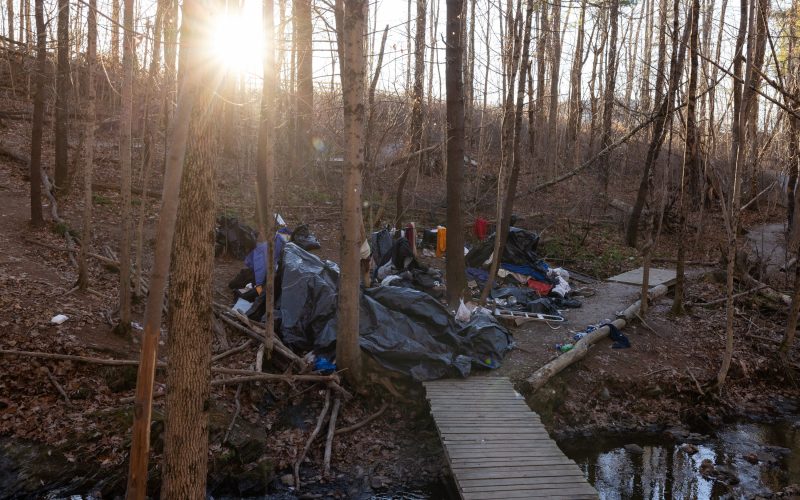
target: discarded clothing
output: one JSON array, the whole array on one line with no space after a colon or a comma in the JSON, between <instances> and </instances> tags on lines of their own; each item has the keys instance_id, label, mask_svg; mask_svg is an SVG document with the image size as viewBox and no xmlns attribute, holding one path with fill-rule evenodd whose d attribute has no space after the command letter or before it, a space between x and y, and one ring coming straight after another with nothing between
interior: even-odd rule
<instances>
[{"instance_id":1,"label":"discarded clothing","mask_svg":"<svg viewBox=\"0 0 800 500\"><path fill-rule=\"evenodd\" d=\"M573 298L549 297L550 300L556 307L564 309L567 308L578 308L582 307L582 303L578 300Z\"/></svg>"},{"instance_id":2,"label":"discarded clothing","mask_svg":"<svg viewBox=\"0 0 800 500\"><path fill-rule=\"evenodd\" d=\"M531 277L538 281L547 282L551 281L547 275L548 265L542 260L538 260L528 264L520 265L522 264L501 263L501 268L505 269L510 272L517 273Z\"/></svg>"},{"instance_id":3,"label":"discarded clothing","mask_svg":"<svg viewBox=\"0 0 800 500\"><path fill-rule=\"evenodd\" d=\"M266 270L266 260L267 242L261 242L245 257L245 265L253 271L254 285L261 285L265 282ZM280 256L284 246L290 233L287 228L282 228L275 234L274 245L274 254L273 259L275 264L279 263Z\"/></svg>"},{"instance_id":4,"label":"discarded clothing","mask_svg":"<svg viewBox=\"0 0 800 500\"><path fill-rule=\"evenodd\" d=\"M527 281L527 286L531 289L535 290L540 296L545 297L549 294L553 287L553 285L549 283L542 282L532 278Z\"/></svg>"},{"instance_id":5,"label":"discarded clothing","mask_svg":"<svg viewBox=\"0 0 800 500\"><path fill-rule=\"evenodd\" d=\"M474 226L474 233L476 237L479 241L483 241L487 237L488 233L488 221L482 217L478 217L475 221Z\"/></svg>"},{"instance_id":6,"label":"discarded clothing","mask_svg":"<svg viewBox=\"0 0 800 500\"><path fill-rule=\"evenodd\" d=\"M602 327L607 326L610 331L610 337L613 342L612 348L619 349L626 348L630 348L631 344L627 336L620 331L613 323L606 323L599 326Z\"/></svg>"},{"instance_id":7,"label":"discarded clothing","mask_svg":"<svg viewBox=\"0 0 800 500\"><path fill-rule=\"evenodd\" d=\"M468 278L476 281L480 283L485 283L488 279L488 272L484 270L479 268L467 267L465 272Z\"/></svg>"},{"instance_id":8,"label":"discarded clothing","mask_svg":"<svg viewBox=\"0 0 800 500\"><path fill-rule=\"evenodd\" d=\"M370 244L372 251L372 256L376 265L380 265L385 255L390 252L393 245L393 240L390 232L388 228L383 229L373 233Z\"/></svg>"}]
</instances>

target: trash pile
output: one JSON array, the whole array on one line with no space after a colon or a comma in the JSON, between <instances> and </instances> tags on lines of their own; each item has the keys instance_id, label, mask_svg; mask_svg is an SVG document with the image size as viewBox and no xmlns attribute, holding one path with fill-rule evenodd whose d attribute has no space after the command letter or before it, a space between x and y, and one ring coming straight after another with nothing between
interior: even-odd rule
<instances>
[{"instance_id":1,"label":"trash pile","mask_svg":"<svg viewBox=\"0 0 800 500\"><path fill-rule=\"evenodd\" d=\"M477 309L458 319L437 299L445 294L441 271L426 266L417 260L413 250L413 236L407 233L395 237L387 230L374 234L369 248L376 267L370 278L380 286L362 289L359 301L359 331L361 348L384 368L407 375L417 381L456 376L466 377L474 367L497 368L514 343L511 334L485 309ZM296 353L313 353L321 369L330 370L334 365L337 324L338 265L310 253L320 245L308 229L291 231L284 227L275 234L275 330L284 344ZM270 276L265 261L266 243L260 242L245 258L246 267L229 283L236 301L233 308L253 321L264 321L265 305L262 284Z\"/></svg>"},{"instance_id":2,"label":"trash pile","mask_svg":"<svg viewBox=\"0 0 800 500\"><path fill-rule=\"evenodd\" d=\"M537 253L539 238L534 232L511 226L509 232L493 287L489 294L488 305L493 306L495 315L518 323L530 320L565 322L561 310L581 307L582 303L576 298L569 284L570 275L568 271L562 268L551 268ZM469 250L465 258L469 283L474 297L478 298L488 278L488 270L494 258L493 252L497 233L493 233L480 243ZM480 226L483 232L485 223L479 224L476 220L476 234Z\"/></svg>"}]
</instances>

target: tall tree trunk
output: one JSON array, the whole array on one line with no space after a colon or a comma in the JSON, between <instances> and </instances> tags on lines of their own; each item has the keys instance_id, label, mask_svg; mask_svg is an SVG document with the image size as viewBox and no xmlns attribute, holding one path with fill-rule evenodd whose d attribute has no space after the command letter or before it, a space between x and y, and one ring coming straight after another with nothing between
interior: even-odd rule
<instances>
[{"instance_id":1,"label":"tall tree trunk","mask_svg":"<svg viewBox=\"0 0 800 500\"><path fill-rule=\"evenodd\" d=\"M124 14L123 53L123 78L121 96L121 107L119 125L119 154L120 176L121 210L119 255L120 259L120 284L119 295L120 321L117 327L117 332L125 335L129 333L131 325L131 257L131 155L133 80L133 68L135 53L133 34L133 6L134 0L123 0Z\"/></svg>"},{"instance_id":2,"label":"tall tree trunk","mask_svg":"<svg viewBox=\"0 0 800 500\"><path fill-rule=\"evenodd\" d=\"M272 339L274 335L274 274L275 250L274 246L275 224L275 148L276 136L274 110L276 106L277 72L275 63L274 6L273 0L264 0L263 7L264 42L266 49L263 55L263 78L257 156L257 185L259 226L266 243L266 252L267 272L264 285L265 305L265 330L266 348L268 356L272 349Z\"/></svg>"},{"instance_id":3,"label":"tall tree trunk","mask_svg":"<svg viewBox=\"0 0 800 500\"><path fill-rule=\"evenodd\" d=\"M345 124L345 161L343 174L341 269L338 300L338 325L336 349L336 364L343 369L347 380L354 385L360 384L362 368L359 340L359 296L361 231L362 220L361 207L361 174L364 164L365 105L364 101L365 79L365 59L363 43L366 11L368 4L366 0L336 0L344 6L340 43L344 46L341 77L342 81Z\"/></svg>"},{"instance_id":4,"label":"tall tree trunk","mask_svg":"<svg viewBox=\"0 0 800 500\"><path fill-rule=\"evenodd\" d=\"M752 85L750 90L745 90L745 94L753 94L749 99L749 104L747 122L746 138L748 150L745 157L747 158L746 175L749 180L749 197L755 197L759 190L758 185L758 175L760 151L757 123L759 103L757 94L761 86L761 75L764 62L769 15L769 8L770 4L768 0L753 0L753 33L751 33L751 40L754 46L748 57L747 64L753 66ZM759 200L755 199L749 206L755 210L759 205Z\"/></svg>"},{"instance_id":5,"label":"tall tree trunk","mask_svg":"<svg viewBox=\"0 0 800 500\"><path fill-rule=\"evenodd\" d=\"M700 4L699 0L692 0L692 5L689 22L691 26L691 31L689 44L690 56L690 66L687 96L686 123L686 134L684 158L680 179L678 248L677 253L676 280L672 310L673 314L681 315L685 313L683 305L685 290L685 278L684 273L686 240L684 236L686 232L686 222L690 200L687 200L690 188L687 184L695 181L691 175L699 172L699 140L697 127L696 110L698 70L698 41Z\"/></svg>"},{"instance_id":6,"label":"tall tree trunk","mask_svg":"<svg viewBox=\"0 0 800 500\"><path fill-rule=\"evenodd\" d=\"M37 49L35 94L32 127L30 172L29 170L30 186L31 223L35 228L44 224L41 197L41 165L42 139L44 115L44 100L47 56L46 51L46 35L43 8L43 0L35 0L35 12L37 32Z\"/></svg>"},{"instance_id":7,"label":"tall tree trunk","mask_svg":"<svg viewBox=\"0 0 800 500\"><path fill-rule=\"evenodd\" d=\"M68 189L69 176L68 167L68 103L70 90L69 49L69 0L58 0L58 24L57 35L58 39L57 62L56 97L55 118L55 169L54 182L59 191Z\"/></svg>"},{"instance_id":8,"label":"tall tree trunk","mask_svg":"<svg viewBox=\"0 0 800 500\"><path fill-rule=\"evenodd\" d=\"M423 150L423 139L424 125L423 104L424 68L426 21L426 0L416 0L417 10L414 50L415 50L414 79L412 90L412 104L410 126L410 152ZM404 189L409 173L414 165L419 167L424 160L420 154L415 158L409 159L398 181L398 187L396 199L396 211L395 220L397 228L401 225L404 214Z\"/></svg>"},{"instance_id":9,"label":"tall tree trunk","mask_svg":"<svg viewBox=\"0 0 800 500\"><path fill-rule=\"evenodd\" d=\"M645 31L644 50L641 79L641 84L638 109L642 112L649 113L651 105L650 96L650 68L652 61L652 47L653 33L655 28L654 21L654 10L655 0L645 0Z\"/></svg>"},{"instance_id":10,"label":"tall tree trunk","mask_svg":"<svg viewBox=\"0 0 800 500\"><path fill-rule=\"evenodd\" d=\"M584 41L585 33L585 20L587 0L581 0L581 6L578 21L576 43L573 58L570 79L570 94L569 115L565 142L567 155L571 152L573 163L577 164L578 154L578 139L580 130L582 109L581 91Z\"/></svg>"},{"instance_id":11,"label":"tall tree trunk","mask_svg":"<svg viewBox=\"0 0 800 500\"><path fill-rule=\"evenodd\" d=\"M603 101L603 116L601 146L604 150L612 143L612 126L616 80L617 54L617 44L619 13L619 0L610 0L610 10L609 15L610 29L610 33L608 45L608 55L606 66L605 91ZM611 171L610 156L608 153L604 153L598 160L603 179L604 188L607 189Z\"/></svg>"},{"instance_id":12,"label":"tall tree trunk","mask_svg":"<svg viewBox=\"0 0 800 500\"><path fill-rule=\"evenodd\" d=\"M529 130L531 154L535 156L537 163L543 162L545 157L544 153L546 149L545 144L546 139L541 132L542 125L546 123L545 118L545 104L544 106L547 67L546 62L546 49L549 44L549 39L548 2L542 2L540 7L539 28L539 34L537 40L537 50L536 57L537 61L536 108L536 126L531 126ZM513 96L514 88L513 82L508 90Z\"/></svg>"},{"instance_id":13,"label":"tall tree trunk","mask_svg":"<svg viewBox=\"0 0 800 500\"><path fill-rule=\"evenodd\" d=\"M558 147L557 131L558 125L558 111L559 89L560 66L561 60L561 41L560 37L561 25L561 4L560 0L554 0L552 7L552 17L550 62L551 66L550 73L550 88L548 122L548 137L550 142L547 151L547 156L546 164L551 166L555 173L557 168L556 163Z\"/></svg>"},{"instance_id":14,"label":"tall tree trunk","mask_svg":"<svg viewBox=\"0 0 800 500\"><path fill-rule=\"evenodd\" d=\"M726 379L732 359L733 351L734 304L733 293L739 218L740 192L740 166L743 161L743 145L745 133L745 121L747 114L747 110L743 103L742 92L750 83L752 72L748 69L746 76L742 82L742 61L743 49L746 36L752 23L752 19L748 14L748 0L740 0L740 23L736 43L736 50L734 54L733 74L734 84L733 90L734 112L732 122L731 149L731 189L728 205L728 214L726 218L727 246L726 250L727 268L726 290L727 294L726 305L726 342L721 365L717 375L716 388L721 389Z\"/></svg>"},{"instance_id":15,"label":"tall tree trunk","mask_svg":"<svg viewBox=\"0 0 800 500\"><path fill-rule=\"evenodd\" d=\"M168 334L167 342L168 356L165 436L164 441L164 476L161 498L204 498L206 494L211 347L212 337L212 278L214 254L215 187L214 183L215 147L212 134L215 112L210 109L216 86L212 80L221 81L221 76L213 76L207 68L199 85L189 130L184 172L181 184L169 285ZM194 30L210 22L210 1L184 3L183 23L190 25L183 38L186 47L202 36Z\"/></svg>"},{"instance_id":16,"label":"tall tree trunk","mask_svg":"<svg viewBox=\"0 0 800 500\"><path fill-rule=\"evenodd\" d=\"M662 0L660 4L660 19L659 48L655 92L655 102L659 107L657 111L657 116L653 123L650 142L644 164L636 198L627 224L625 238L628 246L635 247L637 242L640 219L649 195L652 190L653 170L657 161L666 135L667 127L672 121L672 110L680 76L677 70L682 72L684 47L678 47L678 8L677 3L673 1L672 52L670 64L670 78L665 98L663 86L666 76L665 70L666 46L666 1ZM684 36L688 36L687 29Z\"/></svg>"},{"instance_id":17,"label":"tall tree trunk","mask_svg":"<svg viewBox=\"0 0 800 500\"><path fill-rule=\"evenodd\" d=\"M464 233L461 207L462 195L465 137L464 132L464 91L462 77L463 52L462 25L463 0L447 0L446 72L447 142L447 219L448 235L446 243L447 251L446 263L447 299L451 308L456 307L466 285L464 258Z\"/></svg>"},{"instance_id":18,"label":"tall tree trunk","mask_svg":"<svg viewBox=\"0 0 800 500\"><path fill-rule=\"evenodd\" d=\"M87 43L87 88L86 111L84 154L84 202L82 224L81 243L79 257L79 270L78 285L81 290L87 290L89 283L87 264L87 254L91 245L93 199L92 186L95 136L94 131L96 119L96 103L95 70L97 54L97 0L89 0Z\"/></svg>"},{"instance_id":19,"label":"tall tree trunk","mask_svg":"<svg viewBox=\"0 0 800 500\"><path fill-rule=\"evenodd\" d=\"M12 45L15 41L15 37L14 30L15 30L14 23L14 7L13 0L6 0L7 9L7 13L8 19L7 18L8 26L8 31L7 36ZM20 39L22 36L22 32L20 29ZM22 15L22 13L19 14Z\"/></svg>"},{"instance_id":20,"label":"tall tree trunk","mask_svg":"<svg viewBox=\"0 0 800 500\"><path fill-rule=\"evenodd\" d=\"M474 125L475 83L474 78L475 56L475 30L476 0L469 0L465 5L465 14L467 3L469 6L469 26L467 30L468 41L467 50L467 59L464 70L465 119L464 121L465 135L465 142L468 153L474 147L475 143Z\"/></svg>"},{"instance_id":21,"label":"tall tree trunk","mask_svg":"<svg viewBox=\"0 0 800 500\"><path fill-rule=\"evenodd\" d=\"M150 109L151 97L153 93L160 68L161 38L163 23L164 2L157 2L155 21L153 27L153 44L146 90L144 99L143 136L143 150L140 183L143 191L147 189L150 174L153 161L153 148L155 141L155 124L151 118ZM144 223L148 202L146 196L141 196L140 201L135 236L135 243L134 290L137 295L141 294L142 289L144 242L143 243Z\"/></svg>"},{"instance_id":22,"label":"tall tree trunk","mask_svg":"<svg viewBox=\"0 0 800 500\"><path fill-rule=\"evenodd\" d=\"M199 37L203 29L194 25L196 19L205 14L199 2L188 2L183 11L182 37L187 43L181 53L181 86L178 104L166 155L162 201L155 241L154 260L150 278L150 288L146 304L140 361L137 377L127 491L127 498L131 500L143 500L146 495L153 389L159 333L161 328L163 303L170 266L186 148L195 97L198 91L198 81L203 79L198 74L204 67L205 54L191 48L200 45ZM188 287L194 287L197 283L191 283ZM173 473L179 469L171 468Z\"/></svg>"},{"instance_id":23,"label":"tall tree trunk","mask_svg":"<svg viewBox=\"0 0 800 500\"><path fill-rule=\"evenodd\" d=\"M297 109L296 168L303 172L308 172L308 165L312 158L313 96L313 70L312 37L311 0L294 0L293 6L297 29L296 35L297 39Z\"/></svg>"},{"instance_id":24,"label":"tall tree trunk","mask_svg":"<svg viewBox=\"0 0 800 500\"><path fill-rule=\"evenodd\" d=\"M112 0L111 28L111 52L112 66L115 72L119 65L119 52L120 30L120 0Z\"/></svg>"},{"instance_id":25,"label":"tall tree trunk","mask_svg":"<svg viewBox=\"0 0 800 500\"><path fill-rule=\"evenodd\" d=\"M178 29L177 25L178 9L178 0L160 0L165 2L164 11L164 78L162 84L162 97L164 104L163 129L167 131L166 138L170 136L169 130L172 120L173 113L177 99L177 47Z\"/></svg>"},{"instance_id":26,"label":"tall tree trunk","mask_svg":"<svg viewBox=\"0 0 800 500\"><path fill-rule=\"evenodd\" d=\"M520 163L520 138L525 87L525 69L529 54L533 8L533 0L528 0L526 4L526 13L522 35L516 29L513 41L510 82L505 99L502 138L502 159L500 177L498 184L498 193L497 214L498 223L493 253L494 257L490 266L489 277L481 293L481 303L485 302L492 287L504 249L512 214ZM522 26L521 13L521 2L517 2L517 25ZM517 71L519 71L519 82L516 91L516 103L514 97L514 84Z\"/></svg>"}]
</instances>

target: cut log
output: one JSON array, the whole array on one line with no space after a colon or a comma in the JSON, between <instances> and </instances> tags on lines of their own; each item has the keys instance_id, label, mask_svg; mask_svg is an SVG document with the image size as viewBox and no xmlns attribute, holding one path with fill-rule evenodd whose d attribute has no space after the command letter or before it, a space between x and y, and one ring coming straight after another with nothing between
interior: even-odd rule
<instances>
[{"instance_id":1,"label":"cut log","mask_svg":"<svg viewBox=\"0 0 800 500\"><path fill-rule=\"evenodd\" d=\"M586 356L591 346L610 335L609 327L605 326L590 333L575 343L573 349L561 355L540 368L525 380L532 391L536 391L542 387L553 377L569 366ZM641 307L641 300L638 300L621 313L612 324L619 329L624 328L638 314ZM650 290L649 295L650 300L654 299L663 295L668 291L668 286L660 285Z\"/></svg>"}]
</instances>

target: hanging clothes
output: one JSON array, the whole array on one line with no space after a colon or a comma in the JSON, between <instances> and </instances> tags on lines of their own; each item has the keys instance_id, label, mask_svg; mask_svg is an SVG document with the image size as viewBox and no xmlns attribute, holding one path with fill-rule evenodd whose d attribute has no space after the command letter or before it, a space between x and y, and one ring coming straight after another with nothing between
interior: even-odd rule
<instances>
[{"instance_id":1,"label":"hanging clothes","mask_svg":"<svg viewBox=\"0 0 800 500\"><path fill-rule=\"evenodd\" d=\"M438 226L437 229L436 254L437 257L440 257L445 254L446 250L446 227L442 226Z\"/></svg>"}]
</instances>

